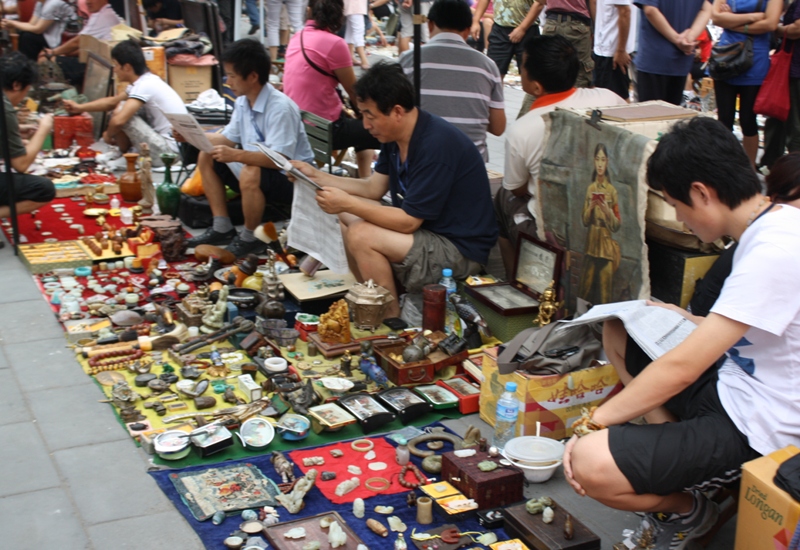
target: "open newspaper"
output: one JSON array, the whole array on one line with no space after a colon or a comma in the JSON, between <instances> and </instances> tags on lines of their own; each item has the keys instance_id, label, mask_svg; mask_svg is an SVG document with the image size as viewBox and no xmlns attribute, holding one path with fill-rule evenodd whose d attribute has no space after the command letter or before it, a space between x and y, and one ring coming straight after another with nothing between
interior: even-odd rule
<instances>
[{"instance_id":1,"label":"open newspaper","mask_svg":"<svg viewBox=\"0 0 800 550\"><path fill-rule=\"evenodd\" d=\"M263 153L277 166L281 169L292 175L296 180L301 181L309 185L317 191L323 188L292 165L288 159L279 153L273 150L261 143L255 142L251 144L255 146Z\"/></svg>"},{"instance_id":2,"label":"open newspaper","mask_svg":"<svg viewBox=\"0 0 800 550\"><path fill-rule=\"evenodd\" d=\"M567 330L574 326L597 323L616 318L621 320L629 334L649 357L654 360L681 343L698 326L675 311L656 306L647 306L645 300L628 301L597 305L575 320L561 322L562 326L558 330Z\"/></svg>"}]
</instances>

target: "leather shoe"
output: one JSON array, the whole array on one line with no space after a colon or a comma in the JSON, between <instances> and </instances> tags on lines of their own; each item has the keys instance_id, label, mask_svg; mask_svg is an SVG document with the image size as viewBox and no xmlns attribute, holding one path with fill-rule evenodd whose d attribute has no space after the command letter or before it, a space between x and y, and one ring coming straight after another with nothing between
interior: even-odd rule
<instances>
[{"instance_id":1,"label":"leather shoe","mask_svg":"<svg viewBox=\"0 0 800 550\"><path fill-rule=\"evenodd\" d=\"M187 247L190 248L205 244L216 245L225 245L231 242L237 235L236 229L232 229L228 232L222 233L216 231L211 227L203 233L186 241Z\"/></svg>"}]
</instances>

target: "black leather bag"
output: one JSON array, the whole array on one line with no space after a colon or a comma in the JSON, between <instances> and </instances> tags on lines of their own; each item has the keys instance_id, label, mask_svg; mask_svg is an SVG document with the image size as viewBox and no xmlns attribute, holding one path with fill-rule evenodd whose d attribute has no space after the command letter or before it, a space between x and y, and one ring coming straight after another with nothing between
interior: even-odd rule
<instances>
[{"instance_id":1,"label":"black leather bag","mask_svg":"<svg viewBox=\"0 0 800 550\"><path fill-rule=\"evenodd\" d=\"M711 77L715 80L726 81L743 74L749 70L753 64L753 38L749 35L745 40L723 45L717 44L713 46L708 63L708 70ZM760 0L755 11L760 12L763 5L763 0Z\"/></svg>"}]
</instances>

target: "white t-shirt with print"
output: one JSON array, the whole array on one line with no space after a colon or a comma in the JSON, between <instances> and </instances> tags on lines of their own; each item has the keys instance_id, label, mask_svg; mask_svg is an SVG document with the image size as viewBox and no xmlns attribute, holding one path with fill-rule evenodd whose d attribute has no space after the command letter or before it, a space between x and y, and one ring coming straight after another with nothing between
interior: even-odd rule
<instances>
[{"instance_id":1,"label":"white t-shirt with print","mask_svg":"<svg viewBox=\"0 0 800 550\"><path fill-rule=\"evenodd\" d=\"M70 19L77 17L74 8L62 0L47 0L43 3L37 2L32 15L40 19L52 21L52 24L44 31L43 35L49 48L55 48L61 44L62 40L62 35L67 24Z\"/></svg>"},{"instance_id":2,"label":"white t-shirt with print","mask_svg":"<svg viewBox=\"0 0 800 550\"><path fill-rule=\"evenodd\" d=\"M164 113L177 114L187 114L188 112L184 103L179 94L158 76L150 72L146 72L127 88L126 92L129 98L140 100L144 103L142 117L145 121L169 142L173 142L172 128Z\"/></svg>"},{"instance_id":3,"label":"white t-shirt with print","mask_svg":"<svg viewBox=\"0 0 800 550\"><path fill-rule=\"evenodd\" d=\"M639 9L633 5L633 0L596 0L596 11L594 45L594 53L599 56L606 57L613 57L617 48L619 31L618 26L619 15L618 6L629 6L631 11L630 23L626 46L626 50L629 54L635 51L638 25Z\"/></svg>"},{"instance_id":4,"label":"white t-shirt with print","mask_svg":"<svg viewBox=\"0 0 800 550\"><path fill-rule=\"evenodd\" d=\"M719 371L718 391L722 405L739 430L746 435L752 448L765 455L788 445L800 446L800 293L797 288L800 271L800 209L783 205L779 210L770 212L755 221L743 234L734 255L732 272L726 280L721 294L710 311L750 326L742 339L727 352L728 358Z\"/></svg>"},{"instance_id":5,"label":"white t-shirt with print","mask_svg":"<svg viewBox=\"0 0 800 550\"><path fill-rule=\"evenodd\" d=\"M503 187L509 190L515 190L527 185L531 198L528 205L531 216L535 215L535 188L544 149L545 120L541 117L559 107L566 108L597 108L627 104L624 100L612 91L602 88L577 88L573 94L559 102L533 109L528 113L516 120L506 132L505 155Z\"/></svg>"},{"instance_id":6,"label":"white t-shirt with print","mask_svg":"<svg viewBox=\"0 0 800 550\"><path fill-rule=\"evenodd\" d=\"M109 4L105 4L98 12L91 14L86 24L79 34L92 36L100 40L111 40L111 29L115 26L121 23L121 19Z\"/></svg>"}]
</instances>

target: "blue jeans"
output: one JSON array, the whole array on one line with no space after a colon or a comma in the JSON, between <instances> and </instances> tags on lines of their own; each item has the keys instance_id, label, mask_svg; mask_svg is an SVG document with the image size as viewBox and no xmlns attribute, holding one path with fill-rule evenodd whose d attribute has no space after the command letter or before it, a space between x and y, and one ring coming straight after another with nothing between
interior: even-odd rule
<instances>
[{"instance_id":1,"label":"blue jeans","mask_svg":"<svg viewBox=\"0 0 800 550\"><path fill-rule=\"evenodd\" d=\"M260 25L258 10L259 0L246 0L245 4L246 8L246 12L250 22L251 26Z\"/></svg>"}]
</instances>

